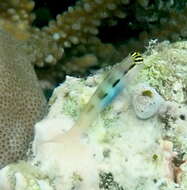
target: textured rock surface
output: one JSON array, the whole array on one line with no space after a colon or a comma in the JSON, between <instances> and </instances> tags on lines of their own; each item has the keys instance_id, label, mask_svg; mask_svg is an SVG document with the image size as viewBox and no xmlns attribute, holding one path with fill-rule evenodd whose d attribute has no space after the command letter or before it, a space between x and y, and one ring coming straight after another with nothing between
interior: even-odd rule
<instances>
[{"instance_id":1,"label":"textured rock surface","mask_svg":"<svg viewBox=\"0 0 187 190\"><path fill-rule=\"evenodd\" d=\"M6 33L0 30L0 167L2 167L9 163L22 158L26 153L29 143L33 137L33 127L36 122L41 119L44 113L45 103L46 103L43 95L39 87L36 76L32 67L30 63L32 57L27 57L25 53L22 50L22 45L19 41L19 43Z\"/></svg>"},{"instance_id":2,"label":"textured rock surface","mask_svg":"<svg viewBox=\"0 0 187 190\"><path fill-rule=\"evenodd\" d=\"M83 154L82 150L77 151L77 145L73 143L76 137L72 135L72 146L68 148L78 154L73 157L64 153L64 145L66 145L64 134L76 123L80 111L93 93L104 76L100 73L85 80L79 78L67 77L66 82L56 88L50 101L51 106L47 117L35 125L35 138L33 144L33 148L34 158L28 163L11 164L0 171L0 189L10 190L14 189L49 190L68 190L72 189L85 190L141 190L187 190L187 185L186 181L187 177L187 110L186 99L187 47L186 42L171 44L165 42L161 44L156 44L145 53L145 62L143 68L138 74L136 68L129 73L126 87L119 97L118 96L112 104L105 109L85 132L87 135L79 140L89 146L93 161L95 161L93 166L89 158ZM151 102L157 103L158 99L152 98L160 94L163 99L159 105L149 117L140 118L134 108L137 104L147 110L152 109ZM136 95L135 88L137 84L142 95L137 103L133 99ZM146 106L139 101L145 101L145 97L149 100ZM85 167L81 163L88 164L89 167ZM68 157L68 162L63 161Z\"/></svg>"}]
</instances>

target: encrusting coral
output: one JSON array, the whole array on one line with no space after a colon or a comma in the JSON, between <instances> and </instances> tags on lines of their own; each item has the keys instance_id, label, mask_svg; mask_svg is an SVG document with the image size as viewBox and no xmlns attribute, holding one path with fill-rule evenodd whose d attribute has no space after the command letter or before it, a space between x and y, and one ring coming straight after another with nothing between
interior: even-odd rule
<instances>
[{"instance_id":1,"label":"encrusting coral","mask_svg":"<svg viewBox=\"0 0 187 190\"><path fill-rule=\"evenodd\" d=\"M38 82L33 68L31 64L32 57L28 57L22 48L23 44L15 39L11 36L1 30L0 31L0 100L0 143L0 168L11 162L15 161L19 159L23 159L28 149L28 145L33 138L33 127L35 123L43 117L45 110L46 102L41 90Z\"/></svg>"}]
</instances>

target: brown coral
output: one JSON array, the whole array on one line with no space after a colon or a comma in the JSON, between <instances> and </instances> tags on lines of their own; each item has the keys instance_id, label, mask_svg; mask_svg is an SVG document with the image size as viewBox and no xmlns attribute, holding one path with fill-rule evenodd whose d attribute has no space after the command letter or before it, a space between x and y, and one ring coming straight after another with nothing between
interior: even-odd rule
<instances>
[{"instance_id":1,"label":"brown coral","mask_svg":"<svg viewBox=\"0 0 187 190\"><path fill-rule=\"evenodd\" d=\"M120 11L120 5L124 3L124 4L128 3L128 1L116 0L84 0L80 1L77 1L76 6L72 7L69 7L67 12L66 12L61 15L57 15L57 21L52 21L49 23L49 27L44 28L44 32L45 31L51 35L53 35L54 40L58 41L63 47L71 47L72 43L74 45L81 43L88 43L88 42L93 39L90 37L96 36L98 33L98 28L101 24L101 20L108 18L115 15L119 17L125 17L126 15Z\"/></svg>"},{"instance_id":2,"label":"brown coral","mask_svg":"<svg viewBox=\"0 0 187 190\"><path fill-rule=\"evenodd\" d=\"M0 168L7 164L18 159L22 159L26 152L28 148L29 143L33 137L33 126L35 122L39 120L43 116L45 107L45 100L40 88L35 74L31 64L30 63L30 57L27 57L22 48L22 44L18 42L6 33L0 30Z\"/></svg>"},{"instance_id":3,"label":"brown coral","mask_svg":"<svg viewBox=\"0 0 187 190\"><path fill-rule=\"evenodd\" d=\"M29 37L29 35L28 31L30 27L30 25L34 19L35 18L34 14L31 14L32 9L33 11L34 5L34 1L28 0L9 0L3 1L5 0L0 0L0 25L6 30L13 34L16 38L21 39L25 39Z\"/></svg>"}]
</instances>

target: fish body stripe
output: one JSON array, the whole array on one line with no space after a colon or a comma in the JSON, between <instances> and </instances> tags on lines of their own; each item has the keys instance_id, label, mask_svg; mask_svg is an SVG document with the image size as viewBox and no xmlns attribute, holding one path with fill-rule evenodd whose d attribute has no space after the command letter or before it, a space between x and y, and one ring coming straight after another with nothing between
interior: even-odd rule
<instances>
[{"instance_id":1,"label":"fish body stripe","mask_svg":"<svg viewBox=\"0 0 187 190\"><path fill-rule=\"evenodd\" d=\"M124 71L123 75L125 75L129 72L128 71L132 69L136 64L132 64L129 68L129 69Z\"/></svg>"},{"instance_id":2,"label":"fish body stripe","mask_svg":"<svg viewBox=\"0 0 187 190\"><path fill-rule=\"evenodd\" d=\"M137 56L138 55L140 54L137 52L132 52L130 55L133 57Z\"/></svg>"},{"instance_id":3,"label":"fish body stripe","mask_svg":"<svg viewBox=\"0 0 187 190\"><path fill-rule=\"evenodd\" d=\"M120 81L120 79L119 79L115 81L112 86L114 88Z\"/></svg>"},{"instance_id":4,"label":"fish body stripe","mask_svg":"<svg viewBox=\"0 0 187 190\"><path fill-rule=\"evenodd\" d=\"M99 92L98 93L98 98L101 99L105 98L108 94L109 93L107 93L102 90Z\"/></svg>"},{"instance_id":5,"label":"fish body stripe","mask_svg":"<svg viewBox=\"0 0 187 190\"><path fill-rule=\"evenodd\" d=\"M136 52L135 52L131 54L132 58L133 58L135 63L137 64L138 63L142 63L143 61L143 59L140 53Z\"/></svg>"},{"instance_id":6,"label":"fish body stripe","mask_svg":"<svg viewBox=\"0 0 187 190\"><path fill-rule=\"evenodd\" d=\"M135 63L139 63L137 62L142 63L143 59L141 58L137 58L133 61L135 61Z\"/></svg>"},{"instance_id":7,"label":"fish body stripe","mask_svg":"<svg viewBox=\"0 0 187 190\"><path fill-rule=\"evenodd\" d=\"M134 52L130 54L130 56L135 57L140 56L141 58L141 54L138 52Z\"/></svg>"},{"instance_id":8,"label":"fish body stripe","mask_svg":"<svg viewBox=\"0 0 187 190\"><path fill-rule=\"evenodd\" d=\"M123 90L124 86L124 85L120 83L124 82L120 80L119 81L115 86L116 87L111 88L108 93L108 95L104 98L102 99L100 103L101 109L103 109L109 105L122 90Z\"/></svg>"}]
</instances>

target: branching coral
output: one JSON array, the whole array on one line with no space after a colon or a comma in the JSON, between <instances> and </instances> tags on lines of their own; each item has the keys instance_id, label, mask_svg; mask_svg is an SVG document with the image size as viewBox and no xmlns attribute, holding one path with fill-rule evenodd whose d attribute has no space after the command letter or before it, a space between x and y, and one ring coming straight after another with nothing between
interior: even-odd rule
<instances>
[{"instance_id":1,"label":"branching coral","mask_svg":"<svg viewBox=\"0 0 187 190\"><path fill-rule=\"evenodd\" d=\"M110 17L115 15L123 18L123 17L127 16L124 13L120 12L119 6L124 3L128 3L128 1L123 0L108 0L110 1L102 0L97 0L93 1L89 0L85 0L81 1L78 1L75 7L69 7L68 11L61 15L57 15L57 20L56 22L52 21L49 23L49 27L44 28L44 31L48 32L49 34L53 35L53 38L59 42L63 47L71 47L71 43L75 45L81 43L86 43L95 39L92 37L95 37L98 33L98 29L96 29L100 26L102 19Z\"/></svg>"},{"instance_id":2,"label":"branching coral","mask_svg":"<svg viewBox=\"0 0 187 190\"><path fill-rule=\"evenodd\" d=\"M107 49L110 53L107 55L115 54L116 48L109 48L109 46L102 43L98 37L99 29L102 25L103 21L110 20L113 22L118 18L125 20L122 29L127 28L123 31L125 36L125 32L132 31L136 37L139 36L138 40L132 36L131 40L126 37L121 39L123 40L119 42L125 44L126 47L122 47L120 52L118 50L119 55L117 62L121 58L121 54L128 53L128 51L135 47L137 49L143 47L145 42L151 38L170 39L178 39L178 37L186 37L185 30L186 26L183 21L186 19L185 9L186 5L184 1L154 1L156 2L140 0L133 1L125 0L93 0L95 1L85 0L77 1L75 5L69 7L67 11L61 14L57 15L56 21L54 20L49 22L49 25L41 29L30 26L34 19L34 15L30 13L33 9L34 5L33 1L27 0L10 0L1 2L0 11L1 9L1 20L0 25L5 29L17 36L20 39L28 39L27 46L30 53L34 55L33 63L39 66L52 65L58 61L62 56L65 49L72 47L80 53L79 48L82 43L84 48L88 44L83 54L92 53L99 57L99 53L95 47L99 46L103 49Z\"/></svg>"},{"instance_id":3,"label":"branching coral","mask_svg":"<svg viewBox=\"0 0 187 190\"><path fill-rule=\"evenodd\" d=\"M31 1L16 1L10 0L2 4L2 19L1 26L18 37L24 38L24 31L28 41L28 46L34 51L36 60L35 58L34 62L39 66L43 66L42 62L49 64L53 64L61 58L63 52L63 48L68 48L72 45L83 44L92 42L96 41L94 37L98 34L98 29L97 29L100 25L102 20L115 15L119 17L123 17L125 16L119 8L121 4L126 4L129 2L125 0L119 0L115 1L113 0L107 1L103 0L89 1L91 0L82 1L78 1L74 7L69 7L68 11L62 14L57 16L57 21L53 21L49 22L49 26L45 27L41 30L32 27L28 24L31 24L34 18L33 16L28 14L33 8L35 4ZM19 26L15 29L20 30L16 32L14 28L15 26Z\"/></svg>"},{"instance_id":4,"label":"branching coral","mask_svg":"<svg viewBox=\"0 0 187 190\"><path fill-rule=\"evenodd\" d=\"M29 0L9 0L5 1L1 0L0 3L0 11L1 9L0 18L0 25L6 30L7 30L13 34L19 39L24 39L28 37L28 30L30 27L30 25L34 19L34 14L31 14L32 9L33 11L34 6L34 2Z\"/></svg>"},{"instance_id":5,"label":"branching coral","mask_svg":"<svg viewBox=\"0 0 187 190\"><path fill-rule=\"evenodd\" d=\"M73 46L77 46L79 44L89 44L94 46L100 40L95 36L99 33L98 28L100 26L103 19L109 18L115 15L122 18L126 16L119 8L121 4L126 4L129 2L125 0L116 0L118 1L110 0L111 1L99 0L94 1L86 0L78 1L74 7L69 7L68 10L61 15L57 15L56 21L50 21L49 26L45 27L39 32L36 32L36 36L38 36L40 32L48 34L57 45L62 48L61 51L65 48L69 48ZM48 59L48 54L44 59L45 62L49 64L55 63L59 58L55 55L51 53L50 59Z\"/></svg>"},{"instance_id":6,"label":"branching coral","mask_svg":"<svg viewBox=\"0 0 187 190\"><path fill-rule=\"evenodd\" d=\"M34 5L33 1L27 0L8 0L7 2L2 2L0 7L1 11L1 20L0 25L5 29L13 33L18 39L27 39L27 51L34 56L33 63L41 68L45 65L53 65L61 58L64 53L64 49L69 49L73 50L73 54L66 54L70 57L75 57L83 56L88 53L94 55L103 61L102 57L108 57L108 60L104 62L118 61L125 55L135 47L138 49L143 49L145 42L151 38L155 38L166 39L164 38L176 39L179 35L185 38L185 30L186 26L183 21L185 20L186 16L184 7L186 6L185 2L171 1L154 1L156 2L140 0L133 1L125 0L93 0L83 0L77 1L75 5L69 7L67 11L57 16L56 20L50 21L48 26L46 26L41 29L36 28L31 25L35 17L31 12L33 9ZM120 33L124 33L123 38L119 41L125 45L118 50L110 45L102 43L100 37L99 39L98 34L103 22L111 20L114 22L120 19L125 20ZM136 37L130 36L131 40L125 34L127 32L132 31ZM66 64L66 59L62 62L71 72L70 65ZM79 57L75 64L80 62ZM64 67L60 69L64 71ZM183 8L184 10L178 11Z\"/></svg>"}]
</instances>

